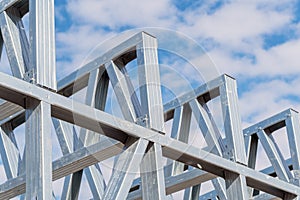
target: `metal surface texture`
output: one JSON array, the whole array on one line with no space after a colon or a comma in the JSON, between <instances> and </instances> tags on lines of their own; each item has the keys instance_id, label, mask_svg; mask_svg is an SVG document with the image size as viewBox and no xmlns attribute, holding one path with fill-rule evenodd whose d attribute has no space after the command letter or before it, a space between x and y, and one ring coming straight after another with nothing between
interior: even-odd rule
<instances>
[{"instance_id":1,"label":"metal surface texture","mask_svg":"<svg viewBox=\"0 0 300 200\"><path fill-rule=\"evenodd\" d=\"M56 77L54 25L54 0L1 0L0 5L1 46L5 47L10 65L11 75L0 73L0 153L6 179L0 186L0 199L8 199L16 197L20 199L79 199L80 193L88 188L91 199L175 199L174 194L180 192L182 199L196 200L215 199L283 199L287 200L300 198L300 124L298 112L291 108L242 130L239 110L236 80L228 75L222 75L201 85L168 102L163 102L158 46L158 39L143 31L125 38L117 45L112 47L74 72L57 82ZM270 165L262 170L256 170L260 158L258 152L259 144L266 153ZM289 157L284 157L276 135L279 131L286 138ZM114 115L107 112L107 105L112 102L109 90L116 96L115 100L120 112ZM209 104L215 100L220 104L220 120L210 108L216 104ZM23 125L24 148L20 148L15 132L20 132ZM53 194L53 182L61 179L61 194ZM29 12L29 37L24 29L23 16ZM54 137L61 154L58 158L53 158L52 148L54 144ZM70 97L80 93L84 88L86 92L82 103ZM136 63L137 80L130 75L129 64ZM200 135L205 145L198 144L193 137L196 133ZM211 182L211 191L204 190L206 182ZM218 120L222 121L224 127L219 126ZM110 169L103 169L108 162Z\"/></svg>"}]
</instances>

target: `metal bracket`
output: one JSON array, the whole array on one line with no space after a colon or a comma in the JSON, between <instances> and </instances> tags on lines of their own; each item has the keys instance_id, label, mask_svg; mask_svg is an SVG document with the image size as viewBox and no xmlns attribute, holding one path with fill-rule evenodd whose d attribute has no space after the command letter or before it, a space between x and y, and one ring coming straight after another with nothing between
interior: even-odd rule
<instances>
[{"instance_id":1,"label":"metal bracket","mask_svg":"<svg viewBox=\"0 0 300 200\"><path fill-rule=\"evenodd\" d=\"M137 118L135 122L137 124L141 126L146 127L148 128L149 126L149 119L147 114L146 114L144 115L143 115Z\"/></svg>"},{"instance_id":2,"label":"metal bracket","mask_svg":"<svg viewBox=\"0 0 300 200\"><path fill-rule=\"evenodd\" d=\"M293 170L292 173L293 171L294 178L295 180L299 180L300 178L300 170Z\"/></svg>"},{"instance_id":3,"label":"metal bracket","mask_svg":"<svg viewBox=\"0 0 300 200\"><path fill-rule=\"evenodd\" d=\"M24 73L24 78L23 79L28 82L34 84L36 83L35 74L35 73L34 69L30 69L30 70Z\"/></svg>"}]
</instances>

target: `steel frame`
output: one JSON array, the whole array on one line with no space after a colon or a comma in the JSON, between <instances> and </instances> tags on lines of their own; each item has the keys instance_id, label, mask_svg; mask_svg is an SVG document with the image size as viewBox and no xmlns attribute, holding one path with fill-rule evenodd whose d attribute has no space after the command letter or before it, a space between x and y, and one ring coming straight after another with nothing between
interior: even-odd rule
<instances>
[{"instance_id":1,"label":"steel frame","mask_svg":"<svg viewBox=\"0 0 300 200\"><path fill-rule=\"evenodd\" d=\"M55 76L54 17L53 0L26 1L14 0L1 0L0 7L1 46L5 46L13 77L0 72L0 153L7 178L6 182L0 185L0 199L8 199L21 195L21 199L53 199L52 182L65 177L61 199L78 199L80 184L84 172L94 199L167 199L169 194L185 189L184 199L266 199L281 198L286 200L298 199L300 194L299 179L300 170L299 155L300 133L299 114L291 109L285 111L243 130L239 113L236 81L228 75L223 75L164 105L162 99L156 38L144 32L126 38L123 42L85 65L57 83ZM122 119L105 112L109 82L112 86L123 115ZM223 137L207 103L216 97L220 98L225 132ZM272 133L285 126L291 158L285 160ZM192 117L195 119L207 145L204 149L189 144L191 121ZM255 170L258 142L262 144L272 166L261 171ZM137 58L140 97L138 97L125 65ZM115 156L115 162L110 180L105 183L99 163ZM53 162L50 151L52 151L51 126L54 127L63 156ZM25 151L23 157L15 138L14 129L25 122ZM69 98L85 87L87 88L85 103L76 102ZM215 190L209 193L200 194L201 183L212 181ZM29 11L30 20L29 42L23 25L22 17ZM165 123L173 118L171 134L165 134ZM163 157L167 158L167 164L162 163ZM75 126L80 127L78 134Z\"/></svg>"}]
</instances>

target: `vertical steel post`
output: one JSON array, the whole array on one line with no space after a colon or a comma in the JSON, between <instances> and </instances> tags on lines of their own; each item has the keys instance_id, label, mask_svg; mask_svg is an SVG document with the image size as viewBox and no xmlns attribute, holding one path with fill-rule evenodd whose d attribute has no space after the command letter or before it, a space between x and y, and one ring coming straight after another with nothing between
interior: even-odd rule
<instances>
[{"instance_id":1,"label":"vertical steel post","mask_svg":"<svg viewBox=\"0 0 300 200\"><path fill-rule=\"evenodd\" d=\"M225 75L223 78L223 83L218 91L220 91L221 105L223 114L224 124L226 139L226 145L225 152L226 150L228 155L224 154L224 157L231 160L242 164L247 165L246 153L245 146L241 124L241 118L239 113L238 100L236 81L229 76ZM227 194L228 199L247 199L247 189L245 177L241 175L237 174L225 173L225 178Z\"/></svg>"},{"instance_id":2,"label":"vertical steel post","mask_svg":"<svg viewBox=\"0 0 300 200\"><path fill-rule=\"evenodd\" d=\"M137 47L137 52L138 74L140 89L140 95L142 111L147 122L148 127L160 131L164 131L164 121L162 100L161 91L159 67L158 62L157 39L145 33L142 33L142 42ZM164 175L162 161L162 150L160 145L154 143L146 153L141 164L141 171L142 189L143 199L147 200L162 199L166 198Z\"/></svg>"},{"instance_id":3,"label":"vertical steel post","mask_svg":"<svg viewBox=\"0 0 300 200\"><path fill-rule=\"evenodd\" d=\"M256 134L250 135L245 135L245 133L244 132L245 138L246 153L248 162L248 167L255 169L257 156L258 144L258 139ZM253 188L249 187L248 188L249 198L252 198L255 191Z\"/></svg>"},{"instance_id":4,"label":"vertical steel post","mask_svg":"<svg viewBox=\"0 0 300 200\"><path fill-rule=\"evenodd\" d=\"M292 161L292 164L294 172L294 176L297 175L299 176L297 177L295 177L294 184L300 186L300 176L299 178L300 170L300 162L299 158L300 154L300 146L299 148L300 142L300 124L299 113L298 113L293 110L291 110L291 112L289 116L287 116L287 118L285 122L286 123L286 127L289 140L290 153Z\"/></svg>"},{"instance_id":5,"label":"vertical steel post","mask_svg":"<svg viewBox=\"0 0 300 200\"><path fill-rule=\"evenodd\" d=\"M41 102L27 98L26 101L26 179L26 199L52 199L52 157L51 128L51 109L48 103L41 101ZM41 0L37 1L33 0L29 0L29 27L30 49L30 64L27 76L35 83L39 85L56 91L57 87L56 82L55 53L54 26L54 0Z\"/></svg>"},{"instance_id":6,"label":"vertical steel post","mask_svg":"<svg viewBox=\"0 0 300 200\"><path fill-rule=\"evenodd\" d=\"M223 79L224 83L220 86L220 96L221 100L225 131L226 139L227 144L228 158L234 161L242 164L246 164L247 162L246 158L246 154L243 135L241 124L241 118L239 113L238 100L236 81L232 78L224 74Z\"/></svg>"},{"instance_id":7,"label":"vertical steel post","mask_svg":"<svg viewBox=\"0 0 300 200\"><path fill-rule=\"evenodd\" d=\"M143 114L147 115L148 119L148 127L160 131L164 131L164 120L161 89L160 80L160 76L158 60L157 41L154 37L147 34L143 32L142 35L143 39L141 44L137 45L137 57L138 71L140 91L140 95L142 110Z\"/></svg>"},{"instance_id":8,"label":"vertical steel post","mask_svg":"<svg viewBox=\"0 0 300 200\"><path fill-rule=\"evenodd\" d=\"M25 134L26 145L26 199L41 199L48 200L52 199L52 153L51 130L51 114L50 105L42 101L41 102L34 100L30 99L26 99L26 136Z\"/></svg>"},{"instance_id":9,"label":"vertical steel post","mask_svg":"<svg viewBox=\"0 0 300 200\"><path fill-rule=\"evenodd\" d=\"M28 76L33 78L36 84L56 91L57 89L56 77L55 56L55 47L54 24L54 0L29 0L29 28L31 57L30 58L30 69L32 70L32 74Z\"/></svg>"}]
</instances>

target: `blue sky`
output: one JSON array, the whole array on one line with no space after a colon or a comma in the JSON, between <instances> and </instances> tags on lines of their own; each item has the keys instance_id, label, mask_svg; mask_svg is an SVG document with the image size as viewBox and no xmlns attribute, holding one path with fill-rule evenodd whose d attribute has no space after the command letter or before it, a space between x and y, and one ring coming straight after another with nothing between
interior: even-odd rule
<instances>
[{"instance_id":1,"label":"blue sky","mask_svg":"<svg viewBox=\"0 0 300 200\"><path fill-rule=\"evenodd\" d=\"M300 111L300 2L293 0L244 0L230 1L206 0L202 1L188 0L154 0L150 1L142 0L55 0L56 23L57 75L59 80L81 66L96 46L109 38L129 29L152 27L167 29L179 32L192 39L205 49L206 53L217 68L220 74L227 73L237 79L241 113L244 127L254 123L290 107Z\"/></svg>"}]
</instances>

